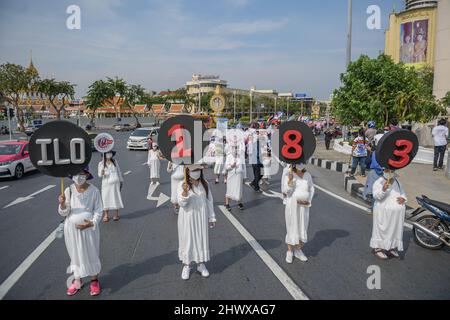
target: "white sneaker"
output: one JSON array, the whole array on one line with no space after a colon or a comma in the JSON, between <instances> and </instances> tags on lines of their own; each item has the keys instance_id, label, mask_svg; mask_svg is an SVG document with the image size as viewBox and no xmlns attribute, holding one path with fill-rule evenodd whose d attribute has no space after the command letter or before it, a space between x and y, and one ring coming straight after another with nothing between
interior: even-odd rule
<instances>
[{"instance_id":1,"label":"white sneaker","mask_svg":"<svg viewBox=\"0 0 450 320\"><path fill-rule=\"evenodd\" d=\"M288 250L286 254L286 262L290 264L293 263L293 252Z\"/></svg>"},{"instance_id":2,"label":"white sneaker","mask_svg":"<svg viewBox=\"0 0 450 320\"><path fill-rule=\"evenodd\" d=\"M308 259L304 254L302 250L297 249L297 250L294 251L294 256L299 259L299 260L303 262L307 262L308 260Z\"/></svg>"},{"instance_id":3,"label":"white sneaker","mask_svg":"<svg viewBox=\"0 0 450 320\"><path fill-rule=\"evenodd\" d=\"M202 263L197 266L197 271L201 273L202 277L209 277L209 272L206 267L203 263Z\"/></svg>"},{"instance_id":4,"label":"white sneaker","mask_svg":"<svg viewBox=\"0 0 450 320\"><path fill-rule=\"evenodd\" d=\"M182 271L182 275L181 276L183 280L188 280L190 278L190 274L191 268L188 266L184 266Z\"/></svg>"}]
</instances>

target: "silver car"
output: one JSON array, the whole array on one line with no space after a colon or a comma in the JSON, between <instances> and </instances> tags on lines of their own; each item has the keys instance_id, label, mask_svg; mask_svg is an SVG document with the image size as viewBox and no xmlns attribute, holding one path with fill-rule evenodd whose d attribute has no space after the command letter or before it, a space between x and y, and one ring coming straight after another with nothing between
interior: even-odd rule
<instances>
[{"instance_id":1,"label":"silver car","mask_svg":"<svg viewBox=\"0 0 450 320\"><path fill-rule=\"evenodd\" d=\"M127 149L132 150L134 149L139 150L148 150L151 142L157 142L157 140L159 129L158 127L152 127L150 128L140 128L133 131L128 139L127 144Z\"/></svg>"}]
</instances>

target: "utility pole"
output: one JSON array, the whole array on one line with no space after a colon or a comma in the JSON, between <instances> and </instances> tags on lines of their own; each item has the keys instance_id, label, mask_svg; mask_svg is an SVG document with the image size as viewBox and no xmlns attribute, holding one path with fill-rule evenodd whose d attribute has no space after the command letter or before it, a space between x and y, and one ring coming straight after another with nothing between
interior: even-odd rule
<instances>
[{"instance_id":1,"label":"utility pole","mask_svg":"<svg viewBox=\"0 0 450 320\"><path fill-rule=\"evenodd\" d=\"M253 91L254 90L250 89L250 115L249 120L250 118L250 123L252 123L252 95Z\"/></svg>"},{"instance_id":2,"label":"utility pole","mask_svg":"<svg viewBox=\"0 0 450 320\"><path fill-rule=\"evenodd\" d=\"M10 110L9 103L6 105L8 118L9 134L9 138L10 142L12 140L11 123Z\"/></svg>"},{"instance_id":3,"label":"utility pole","mask_svg":"<svg viewBox=\"0 0 450 320\"><path fill-rule=\"evenodd\" d=\"M348 0L348 16L347 35L347 43L346 62L347 69L351 61L351 56L352 36L352 0Z\"/></svg>"},{"instance_id":4,"label":"utility pole","mask_svg":"<svg viewBox=\"0 0 450 320\"><path fill-rule=\"evenodd\" d=\"M233 118L235 124L236 121L236 91L235 89L233 93L234 95L234 107Z\"/></svg>"}]
</instances>

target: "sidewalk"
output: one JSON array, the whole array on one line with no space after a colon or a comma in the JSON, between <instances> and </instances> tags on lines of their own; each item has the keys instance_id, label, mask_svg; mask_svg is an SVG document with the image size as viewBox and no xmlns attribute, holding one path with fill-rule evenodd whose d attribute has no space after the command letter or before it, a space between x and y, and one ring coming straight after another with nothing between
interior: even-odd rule
<instances>
[{"instance_id":1,"label":"sidewalk","mask_svg":"<svg viewBox=\"0 0 450 320\"><path fill-rule=\"evenodd\" d=\"M418 196L425 195L432 199L447 203L450 203L450 180L445 177L444 171L438 171L434 172L431 165L412 163L409 166L398 171L399 179L403 186L407 194L408 200L408 206L415 208L418 206L415 198ZM350 156L333 150L326 150L325 145L323 140L318 140L314 158L335 161L349 164ZM362 177L358 174L359 168L355 177L360 187L365 185L366 178ZM352 188L347 188L347 179L345 183L345 188L351 192Z\"/></svg>"}]
</instances>

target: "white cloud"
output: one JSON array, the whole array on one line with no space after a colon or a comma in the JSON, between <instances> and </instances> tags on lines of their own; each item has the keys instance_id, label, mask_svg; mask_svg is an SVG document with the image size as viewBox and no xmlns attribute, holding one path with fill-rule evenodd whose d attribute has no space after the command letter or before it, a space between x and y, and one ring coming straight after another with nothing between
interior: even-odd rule
<instances>
[{"instance_id":1,"label":"white cloud","mask_svg":"<svg viewBox=\"0 0 450 320\"><path fill-rule=\"evenodd\" d=\"M214 34L229 35L249 35L253 34L266 32L270 32L281 29L287 25L289 21L287 18L285 18L279 21L267 20L259 20L248 22L241 22L225 23L220 25L210 32Z\"/></svg>"},{"instance_id":2,"label":"white cloud","mask_svg":"<svg viewBox=\"0 0 450 320\"><path fill-rule=\"evenodd\" d=\"M179 42L180 46L185 49L198 50L229 50L236 49L244 45L242 42L230 40L219 37L186 37L180 39Z\"/></svg>"}]
</instances>

